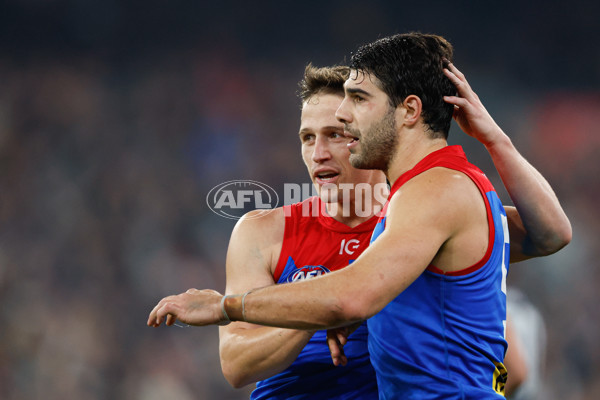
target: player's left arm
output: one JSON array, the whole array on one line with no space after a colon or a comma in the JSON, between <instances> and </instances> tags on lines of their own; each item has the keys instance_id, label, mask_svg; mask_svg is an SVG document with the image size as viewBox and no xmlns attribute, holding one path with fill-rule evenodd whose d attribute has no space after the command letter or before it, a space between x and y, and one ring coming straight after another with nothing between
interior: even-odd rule
<instances>
[{"instance_id":1,"label":"player's left arm","mask_svg":"<svg viewBox=\"0 0 600 400\"><path fill-rule=\"evenodd\" d=\"M569 220L561 206L558 199L549 183L517 150L510 139L495 122L485 108L477 95L471 88L464 75L450 62L444 71L445 75L453 82L457 89L458 96L445 96L445 101L455 106L454 117L458 124L464 132L480 141L487 149L502 180L513 202L516 207L505 207L507 215L511 243L510 250L510 261L515 262L530 258L552 254L568 244L572 236L572 230Z\"/></svg>"},{"instance_id":2,"label":"player's left arm","mask_svg":"<svg viewBox=\"0 0 600 400\"><path fill-rule=\"evenodd\" d=\"M324 329L337 327L364 320L376 314L414 281L431 262L445 242L451 239L462 223L461 216L468 214L468 210L458 211L461 193L451 189L454 180L438 171L429 171L414 178L393 196L388 207L386 229L361 255L354 263L343 269L310 280L261 288L248 294L242 307L242 296L229 297L223 302L227 313L232 320L244 320L243 309L246 321L257 324L299 329ZM206 325L220 323L225 320L221 308L222 295L210 290L197 291L192 289L186 293L162 299L149 315L148 326L158 326L165 321L170 325L177 319L192 325Z\"/></svg>"}]
</instances>

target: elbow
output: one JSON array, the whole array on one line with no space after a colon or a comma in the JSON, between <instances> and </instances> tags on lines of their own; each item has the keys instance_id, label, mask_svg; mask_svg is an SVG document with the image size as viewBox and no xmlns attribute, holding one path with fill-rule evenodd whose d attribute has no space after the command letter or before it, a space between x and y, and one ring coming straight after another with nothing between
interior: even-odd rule
<instances>
[{"instance_id":1,"label":"elbow","mask_svg":"<svg viewBox=\"0 0 600 400\"><path fill-rule=\"evenodd\" d=\"M240 376L236 376L228 378L226 375L226 378L230 385L235 389L239 389L249 384L251 382L247 382L239 377Z\"/></svg>"},{"instance_id":2,"label":"elbow","mask_svg":"<svg viewBox=\"0 0 600 400\"><path fill-rule=\"evenodd\" d=\"M249 377L244 374L240 370L230 363L226 362L225 360L221 359L222 372L224 376L227 381L233 388L238 389L250 384Z\"/></svg>"},{"instance_id":3,"label":"elbow","mask_svg":"<svg viewBox=\"0 0 600 400\"><path fill-rule=\"evenodd\" d=\"M561 244L560 248L564 247L570 243L572 239L572 227L570 222L565 216L566 220L564 226L560 233L560 239L562 244Z\"/></svg>"},{"instance_id":4,"label":"elbow","mask_svg":"<svg viewBox=\"0 0 600 400\"><path fill-rule=\"evenodd\" d=\"M235 348L229 349L221 341L220 348L220 362L223 375L227 381L233 388L238 389L253 382L252 377L249 373L248 369L244 367L244 365L236 355Z\"/></svg>"},{"instance_id":5,"label":"elbow","mask_svg":"<svg viewBox=\"0 0 600 400\"><path fill-rule=\"evenodd\" d=\"M553 254L557 252L566 246L571 242L572 238L572 228L570 222L567 220L562 227L551 232L543 242L542 240L542 245L538 247L538 251L541 256L545 256Z\"/></svg>"},{"instance_id":6,"label":"elbow","mask_svg":"<svg viewBox=\"0 0 600 400\"><path fill-rule=\"evenodd\" d=\"M340 300L338 302L339 306L338 311L335 316L335 325L345 325L348 323L356 322L365 320L372 316L369 309L369 301L361 296L356 294Z\"/></svg>"},{"instance_id":7,"label":"elbow","mask_svg":"<svg viewBox=\"0 0 600 400\"><path fill-rule=\"evenodd\" d=\"M567 219L566 225L557 235L556 239L555 252L563 248L569 244L571 242L572 238L572 228L570 223Z\"/></svg>"}]
</instances>

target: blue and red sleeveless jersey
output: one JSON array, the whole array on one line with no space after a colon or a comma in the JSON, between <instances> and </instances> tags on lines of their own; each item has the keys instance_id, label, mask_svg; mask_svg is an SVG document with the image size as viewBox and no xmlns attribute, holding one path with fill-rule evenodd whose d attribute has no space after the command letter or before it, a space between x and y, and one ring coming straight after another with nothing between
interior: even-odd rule
<instances>
[{"instance_id":1,"label":"blue and red sleeveless jersey","mask_svg":"<svg viewBox=\"0 0 600 400\"><path fill-rule=\"evenodd\" d=\"M326 339L326 330L316 332L294 362L284 371L270 378L257 382L256 388L251 395L252 399L377 399L378 395L375 372L370 362L367 345L367 333L366 322L348 337L348 343L343 347L348 360L348 365L335 367L332 362ZM370 238L378 218L376 216L353 228L347 226L328 216L324 210L324 203L317 197L312 197L302 202L284 207L285 219L285 233L280 257L274 273L274 278L277 284L312 278L347 266L362 253L369 244Z\"/></svg>"},{"instance_id":2,"label":"blue and red sleeveless jersey","mask_svg":"<svg viewBox=\"0 0 600 400\"><path fill-rule=\"evenodd\" d=\"M429 155L400 177L392 186L390 199L404 183L419 174L434 167L444 167L464 173L477 185L485 202L489 229L489 241L486 255L477 263L461 271L446 273L431 265L406 289L377 314L368 320L369 336L369 347L372 363L376 371L381 399L502 399L506 372L502 363L507 345L505 338L506 304L506 275L508 270L509 244L506 213L492 185L480 170L468 162L460 146L448 146ZM387 205L373 233L372 242L385 230Z\"/></svg>"}]
</instances>

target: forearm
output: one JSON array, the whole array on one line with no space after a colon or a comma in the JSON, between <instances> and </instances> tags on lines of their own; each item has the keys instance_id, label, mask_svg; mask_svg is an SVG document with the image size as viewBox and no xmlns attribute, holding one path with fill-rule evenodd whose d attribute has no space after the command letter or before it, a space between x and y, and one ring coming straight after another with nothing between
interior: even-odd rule
<instances>
[{"instance_id":1,"label":"forearm","mask_svg":"<svg viewBox=\"0 0 600 400\"><path fill-rule=\"evenodd\" d=\"M452 204L454 195L444 188L436 190L442 177L447 181L440 171L433 174L434 179L424 180L404 191L402 196L390 201L386 230L351 265L316 278L293 283L273 285L253 290L245 295L223 295L213 290L190 289L186 292L161 299L150 313L147 324L156 328L163 323L172 325L177 321L197 326L228 323L232 321L243 321L259 325L306 330L334 328L344 326L367 319L376 314L422 274L448 236L446 232L455 229L451 223L444 223L442 229L438 222L446 216L441 207L433 207L426 203ZM398 212L405 209L414 209L416 204L423 204L423 194L429 194L433 191L436 195L425 199L426 207L409 214ZM242 285L231 288L229 293L239 290ZM445 197L438 199L437 193L445 193Z\"/></svg>"},{"instance_id":2,"label":"forearm","mask_svg":"<svg viewBox=\"0 0 600 400\"><path fill-rule=\"evenodd\" d=\"M225 308L231 320L236 321L243 321L263 325L294 329L310 330L334 328L365 319L358 316L356 307L352 307L348 300L351 296L351 290L338 282L347 282L352 285L352 279L347 269L328 274L322 277L305 281L282 285L276 285L255 290L245 297L240 295L229 297L225 300Z\"/></svg>"},{"instance_id":3,"label":"forearm","mask_svg":"<svg viewBox=\"0 0 600 400\"><path fill-rule=\"evenodd\" d=\"M314 331L307 331L277 328L263 327L247 329L239 328L232 330L236 324L221 328L220 355L223 374L232 386L238 388L253 382L267 378L281 372L294 361L313 335Z\"/></svg>"},{"instance_id":4,"label":"forearm","mask_svg":"<svg viewBox=\"0 0 600 400\"><path fill-rule=\"evenodd\" d=\"M413 238L411 233L401 236L394 236L386 231L349 266L317 278L287 284L275 285L254 290L245 296L241 295L227 297L224 302L225 310L232 321L244 321L256 324L295 329L329 329L347 325L368 319L382 309L420 275L433 256L436 243ZM420 246L428 247L421 252L414 249ZM402 246L397 245L399 240L406 243ZM388 232L397 229L390 225ZM403 230L404 225L400 224L399 230Z\"/></svg>"},{"instance_id":5,"label":"forearm","mask_svg":"<svg viewBox=\"0 0 600 400\"><path fill-rule=\"evenodd\" d=\"M509 194L517 210L526 232L522 245L522 250L525 256L536 256L550 254L557 251L568 243L571 237L571 225L550 185L546 180L517 150L508 136L498 128L498 132L494 136L494 140L484 143Z\"/></svg>"}]
</instances>

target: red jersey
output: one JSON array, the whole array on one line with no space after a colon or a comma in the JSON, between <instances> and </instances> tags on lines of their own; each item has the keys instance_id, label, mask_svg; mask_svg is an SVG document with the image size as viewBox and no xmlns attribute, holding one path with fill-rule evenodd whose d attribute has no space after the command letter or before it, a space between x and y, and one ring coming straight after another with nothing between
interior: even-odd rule
<instances>
[{"instance_id":1,"label":"red jersey","mask_svg":"<svg viewBox=\"0 0 600 400\"><path fill-rule=\"evenodd\" d=\"M280 256L274 274L274 279L278 284L313 278L329 272L343 268L353 262L368 246L372 232L377 222L376 215L353 229L328 216L324 210L324 203L317 197L311 197L305 201L284 207L285 221L284 239ZM272 377L257 383L257 388L252 392L251 399L378 399L375 371L371 365L367 347L368 336L365 322L356 331L351 334L344 348L349 363L344 367L335 367L332 362L324 330L316 332L294 362L284 371Z\"/></svg>"}]
</instances>

